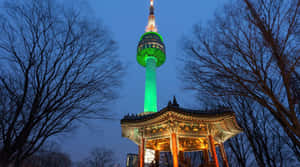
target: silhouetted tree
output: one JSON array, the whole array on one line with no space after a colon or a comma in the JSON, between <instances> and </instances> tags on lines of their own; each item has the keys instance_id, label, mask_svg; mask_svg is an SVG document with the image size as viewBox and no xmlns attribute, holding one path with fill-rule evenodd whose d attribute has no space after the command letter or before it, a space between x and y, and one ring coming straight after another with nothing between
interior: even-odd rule
<instances>
[{"instance_id":1,"label":"silhouetted tree","mask_svg":"<svg viewBox=\"0 0 300 167\"><path fill-rule=\"evenodd\" d=\"M108 118L106 104L116 98L115 88L119 85L119 79L122 67L115 54L116 44L110 37L108 31L96 21L83 16L78 10L66 9L61 5L52 0L25 0L23 1L8 1L4 4L0 13L0 105L0 165L5 167L12 162L17 167L21 161L35 153L50 137L68 132L73 128L77 121L92 118Z\"/></svg>"},{"instance_id":2,"label":"silhouetted tree","mask_svg":"<svg viewBox=\"0 0 300 167\"><path fill-rule=\"evenodd\" d=\"M94 148L90 153L88 157L81 162L78 163L78 167L114 167L115 163L115 156L113 151L109 149L105 148L100 148L96 147L98 148Z\"/></svg>"},{"instance_id":3,"label":"silhouetted tree","mask_svg":"<svg viewBox=\"0 0 300 167\"><path fill-rule=\"evenodd\" d=\"M229 100L227 105L231 106L232 110L236 112L237 119L244 132L236 137L231 139L227 144L229 153L231 156L231 166L259 166L263 167L290 166L296 166L300 163L296 161L299 154L300 153L294 154L290 146L291 142L286 134L284 133L282 128L275 122L273 117L270 113L263 111L264 109L254 101L243 97L236 97Z\"/></svg>"},{"instance_id":4,"label":"silhouetted tree","mask_svg":"<svg viewBox=\"0 0 300 167\"><path fill-rule=\"evenodd\" d=\"M241 96L253 100L265 109L256 112L270 112L277 121L293 143L296 149L300 150L300 130L299 111L297 111L297 96L293 90L290 82L293 75L300 73L300 48L299 41L300 37L299 14L300 0L244 0L242 1L235 1L225 6L224 12L217 14L213 21L207 24L207 28L199 25L195 26L193 37L186 41L184 47L188 58L185 59L185 65L183 79L187 88L197 91L199 95L205 96L206 95L220 97Z\"/></svg>"},{"instance_id":5,"label":"silhouetted tree","mask_svg":"<svg viewBox=\"0 0 300 167\"><path fill-rule=\"evenodd\" d=\"M72 166L72 162L69 157L69 156L64 153L58 152L51 152L41 151L43 152L39 152L31 157L23 161L21 166L24 167L70 167Z\"/></svg>"},{"instance_id":6,"label":"silhouetted tree","mask_svg":"<svg viewBox=\"0 0 300 167\"><path fill-rule=\"evenodd\" d=\"M256 164L252 153L251 146L250 146L246 136L245 134L238 134L238 135L232 138L228 141L227 141L225 145L228 159L229 163L230 166L235 167L246 167L255 166L255 164Z\"/></svg>"},{"instance_id":7,"label":"silhouetted tree","mask_svg":"<svg viewBox=\"0 0 300 167\"><path fill-rule=\"evenodd\" d=\"M72 162L67 154L64 153L60 151L60 148L58 144L54 142L49 142L45 144L44 144L41 149L28 158L23 161L21 167L70 167L72 166Z\"/></svg>"}]
</instances>

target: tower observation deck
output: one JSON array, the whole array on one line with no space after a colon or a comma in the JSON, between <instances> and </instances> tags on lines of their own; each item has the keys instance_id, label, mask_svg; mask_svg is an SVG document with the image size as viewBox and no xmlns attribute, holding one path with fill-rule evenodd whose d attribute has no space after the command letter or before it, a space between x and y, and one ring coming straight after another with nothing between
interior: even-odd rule
<instances>
[{"instance_id":1,"label":"tower observation deck","mask_svg":"<svg viewBox=\"0 0 300 167\"><path fill-rule=\"evenodd\" d=\"M157 112L157 101L156 78L156 67L160 66L164 63L166 58L165 53L165 45L164 45L162 36L158 33L157 32L157 28L155 22L153 0L150 0L150 11L148 19L148 24L146 27L146 31L142 36L138 44L137 53L137 60L140 65L146 68L145 90L144 107L144 112Z\"/></svg>"}]
</instances>

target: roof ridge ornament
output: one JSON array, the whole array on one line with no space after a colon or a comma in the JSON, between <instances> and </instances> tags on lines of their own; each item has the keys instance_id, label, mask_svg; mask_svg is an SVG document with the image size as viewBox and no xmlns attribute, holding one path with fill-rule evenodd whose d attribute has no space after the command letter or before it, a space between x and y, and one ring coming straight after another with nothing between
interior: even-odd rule
<instances>
[{"instance_id":1,"label":"roof ridge ornament","mask_svg":"<svg viewBox=\"0 0 300 167\"><path fill-rule=\"evenodd\" d=\"M168 102L168 106L167 104L168 107L172 106L172 103L170 99Z\"/></svg>"},{"instance_id":2,"label":"roof ridge ornament","mask_svg":"<svg viewBox=\"0 0 300 167\"><path fill-rule=\"evenodd\" d=\"M173 96L173 104L172 105L176 107L179 107L179 104L178 104L175 96Z\"/></svg>"}]
</instances>

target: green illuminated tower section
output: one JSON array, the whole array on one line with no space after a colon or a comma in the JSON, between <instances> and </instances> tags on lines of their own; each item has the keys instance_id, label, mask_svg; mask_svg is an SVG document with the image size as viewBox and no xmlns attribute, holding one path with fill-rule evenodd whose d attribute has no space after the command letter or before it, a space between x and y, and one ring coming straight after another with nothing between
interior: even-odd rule
<instances>
[{"instance_id":1,"label":"green illuminated tower section","mask_svg":"<svg viewBox=\"0 0 300 167\"><path fill-rule=\"evenodd\" d=\"M157 100L156 79L156 67L160 66L164 63L166 58L165 53L165 46L162 39L161 35L157 33L157 29L155 23L154 9L153 4L153 0L150 0L150 13L148 21L148 24L146 28L146 33L143 34L139 42L137 52L137 60L139 64L146 68L145 89L144 108L144 112L157 112Z\"/></svg>"}]
</instances>

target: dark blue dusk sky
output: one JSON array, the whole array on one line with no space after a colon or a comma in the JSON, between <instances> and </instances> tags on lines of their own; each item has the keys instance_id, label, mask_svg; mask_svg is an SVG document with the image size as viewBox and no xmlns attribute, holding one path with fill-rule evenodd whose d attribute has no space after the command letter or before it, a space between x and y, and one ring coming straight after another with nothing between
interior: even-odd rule
<instances>
[{"instance_id":1,"label":"dark blue dusk sky","mask_svg":"<svg viewBox=\"0 0 300 167\"><path fill-rule=\"evenodd\" d=\"M123 78L123 85L120 91L120 98L113 102L110 106L110 112L115 116L115 121L92 120L88 121L88 126L83 126L72 133L59 139L60 144L62 144L62 151L68 153L75 162L85 157L92 148L97 147L106 147L114 150L120 162L121 166L125 166L125 157L127 153L137 153L137 146L127 138L122 138L121 135L120 119L128 113L139 113L143 111L145 69L136 63L136 49L139 38L144 32L148 17L149 0L82 0L77 2L87 11L101 20L111 33L113 38L118 44L119 48L117 52L121 60L127 67L126 73ZM193 25L200 22L204 24L208 20L212 18L216 9L222 9L223 3L228 0L154 0L156 21L158 27L158 32L163 36L166 47L166 54L167 58L165 64L157 69L157 81L158 109L162 109L175 94L180 105L189 108L199 108L192 93L186 92L182 89L182 82L178 80L178 71L180 63L178 59L182 54L180 43L180 39L191 32ZM68 0L67 6L75 2Z\"/></svg>"}]
</instances>

